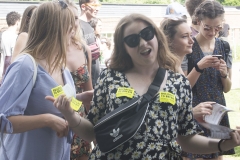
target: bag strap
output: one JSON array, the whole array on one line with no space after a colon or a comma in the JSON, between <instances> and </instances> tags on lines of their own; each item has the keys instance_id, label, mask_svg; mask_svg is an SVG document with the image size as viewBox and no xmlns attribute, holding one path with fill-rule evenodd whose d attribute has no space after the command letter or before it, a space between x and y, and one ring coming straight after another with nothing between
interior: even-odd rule
<instances>
[{"instance_id":1,"label":"bag strap","mask_svg":"<svg viewBox=\"0 0 240 160\"><path fill-rule=\"evenodd\" d=\"M33 81L33 87L35 85L37 74L37 65L34 58L29 54L25 53L24 54L28 55L31 59L33 63L34 67Z\"/></svg>"},{"instance_id":2,"label":"bag strap","mask_svg":"<svg viewBox=\"0 0 240 160\"><path fill-rule=\"evenodd\" d=\"M164 79L166 73L166 69L160 68L159 68L157 72L153 81L149 87L148 90L142 97L140 105L139 104L136 110L137 111L142 107L140 106L145 106L143 105L151 101L159 91L161 85Z\"/></svg>"},{"instance_id":3,"label":"bag strap","mask_svg":"<svg viewBox=\"0 0 240 160\"><path fill-rule=\"evenodd\" d=\"M27 55L30 59L31 57L32 63L33 61L34 68L33 81L33 87L35 85L37 74L37 65L34 58L29 54L27 53L21 53L23 54L19 54L18 57L22 55ZM16 57L15 59L17 59Z\"/></svg>"},{"instance_id":4,"label":"bag strap","mask_svg":"<svg viewBox=\"0 0 240 160\"><path fill-rule=\"evenodd\" d=\"M225 55L228 55L230 51L230 46L228 42L224 40L220 39L220 41L222 44L224 49Z\"/></svg>"}]
</instances>

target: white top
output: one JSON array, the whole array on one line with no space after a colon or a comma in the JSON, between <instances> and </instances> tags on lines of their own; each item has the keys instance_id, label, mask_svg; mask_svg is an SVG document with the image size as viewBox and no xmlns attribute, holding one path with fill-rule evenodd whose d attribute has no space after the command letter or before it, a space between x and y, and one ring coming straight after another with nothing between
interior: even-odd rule
<instances>
[{"instance_id":1,"label":"white top","mask_svg":"<svg viewBox=\"0 0 240 160\"><path fill-rule=\"evenodd\" d=\"M2 35L1 48L3 52L3 56L12 56L12 53L16 42L17 36L17 34L15 32L6 30L6 31L3 32Z\"/></svg>"}]
</instances>

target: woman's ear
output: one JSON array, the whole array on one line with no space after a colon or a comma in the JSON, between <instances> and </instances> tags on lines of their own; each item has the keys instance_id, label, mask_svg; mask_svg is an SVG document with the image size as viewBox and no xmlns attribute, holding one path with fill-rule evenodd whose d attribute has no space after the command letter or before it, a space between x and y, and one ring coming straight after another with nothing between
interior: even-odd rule
<instances>
[{"instance_id":1,"label":"woman's ear","mask_svg":"<svg viewBox=\"0 0 240 160\"><path fill-rule=\"evenodd\" d=\"M86 9L86 5L84 4L83 3L80 7L81 10L85 11Z\"/></svg>"}]
</instances>

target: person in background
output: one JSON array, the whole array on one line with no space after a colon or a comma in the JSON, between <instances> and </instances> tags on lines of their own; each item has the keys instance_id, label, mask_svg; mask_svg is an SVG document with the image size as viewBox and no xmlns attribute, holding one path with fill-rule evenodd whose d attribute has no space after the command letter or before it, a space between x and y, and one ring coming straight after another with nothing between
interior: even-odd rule
<instances>
[{"instance_id":1,"label":"person in background","mask_svg":"<svg viewBox=\"0 0 240 160\"><path fill-rule=\"evenodd\" d=\"M193 38L194 42L192 49L193 49L192 53L184 59L182 64L182 68L185 74L188 75L188 78L191 84L195 84L192 89L193 96L192 105L195 106L203 102L209 101L213 101L222 105L226 107L226 103L223 92L226 93L230 91L232 83L231 81L232 71L232 55L225 52L224 46L219 38L215 38L217 34L222 28L224 17L225 12L223 7L218 1L206 0L196 8L192 17L193 23L199 26L199 33ZM213 152L210 154L199 154L183 153L183 156L189 158L193 158L212 159L217 160L222 159L222 155L230 155L235 153L233 148L229 150L222 152ZM230 127L228 116L227 113L221 121L220 124L226 127ZM209 137L211 134L210 130L203 127L201 127L204 131L204 136ZM215 55L221 55L220 62L212 58L208 58ZM190 72L195 69L198 72Z\"/></svg>"},{"instance_id":2,"label":"person in background","mask_svg":"<svg viewBox=\"0 0 240 160\"><path fill-rule=\"evenodd\" d=\"M4 64L3 59L3 49L1 47L1 42L2 38L1 37L2 37L2 33L8 28L6 27L4 27L0 29L0 83L1 83L2 72L3 66L3 62Z\"/></svg>"},{"instance_id":3,"label":"person in background","mask_svg":"<svg viewBox=\"0 0 240 160\"><path fill-rule=\"evenodd\" d=\"M59 110L55 108L53 104L46 100L44 96L52 94L51 89L60 85L68 84L74 88L74 84L70 72L65 68L67 45L72 34L72 30L75 26L75 22L73 13L63 1L57 2L46 2L37 7L33 13L29 27L27 44L22 53L30 54L34 59L37 64L36 69L29 55L19 55L13 63L9 66L3 79L2 85L0 88L0 127L1 139L3 145L0 149L0 160L32 160L67 160L70 158L71 132L69 132L69 126L66 122L63 116ZM37 73L36 80L34 84L33 77L34 73ZM7 133L4 141L2 138L2 133ZM79 99L78 95L76 98Z\"/></svg>"},{"instance_id":4,"label":"person in background","mask_svg":"<svg viewBox=\"0 0 240 160\"><path fill-rule=\"evenodd\" d=\"M106 66L105 62L110 58L112 53L111 44L112 42L110 41L112 40L106 37L102 37L104 38L101 38L101 54L102 52L101 57L102 55L101 60L102 64L105 64Z\"/></svg>"},{"instance_id":5,"label":"person in background","mask_svg":"<svg viewBox=\"0 0 240 160\"><path fill-rule=\"evenodd\" d=\"M74 14L75 18L75 28L76 29L72 30L72 34L69 43L68 41L68 46L66 58L66 65L70 72L74 81L75 88L76 90L76 94L83 93L81 92L93 90L92 89L91 72L91 61L92 63L91 56L91 52L86 43L81 35L78 15L78 11L77 7L74 2L70 0L66 0L66 2ZM88 159L92 149L91 147L91 143L83 140L78 135L74 134L73 141L71 147L71 152L70 159L73 160L86 160ZM80 108L78 112L81 117L85 117L89 110L90 104L88 105L84 105Z\"/></svg>"},{"instance_id":6,"label":"person in background","mask_svg":"<svg viewBox=\"0 0 240 160\"><path fill-rule=\"evenodd\" d=\"M101 5L98 0L79 0L79 6L81 10L80 21L80 25L82 30L83 36L84 37L87 44L89 46L92 53L92 71L91 69L92 85L94 86L99 76L100 72L99 58L100 54L99 46L97 45L95 35L94 30L89 23L92 18L96 17Z\"/></svg>"},{"instance_id":7,"label":"person in background","mask_svg":"<svg viewBox=\"0 0 240 160\"><path fill-rule=\"evenodd\" d=\"M223 40L228 42L228 39L230 27L229 24L225 23L223 23L223 29L222 30L218 32L218 36L217 37Z\"/></svg>"},{"instance_id":8,"label":"person in background","mask_svg":"<svg viewBox=\"0 0 240 160\"><path fill-rule=\"evenodd\" d=\"M93 17L89 23L94 30L96 41L99 47L100 47L100 51L101 49L100 45L101 47L101 37L100 39L102 28L102 23L101 19L94 17Z\"/></svg>"},{"instance_id":9,"label":"person in background","mask_svg":"<svg viewBox=\"0 0 240 160\"><path fill-rule=\"evenodd\" d=\"M184 6L177 2L172 2L174 3L169 4L166 9L166 12L165 17L181 17L185 19L187 19L187 12Z\"/></svg>"},{"instance_id":10,"label":"person in background","mask_svg":"<svg viewBox=\"0 0 240 160\"><path fill-rule=\"evenodd\" d=\"M11 62L15 61L14 60L21 51L25 48L27 41L28 37L28 33L29 27L31 16L35 8L36 10L37 6L33 5L31 5L27 7L24 12L22 16L20 27L18 35L16 42L11 59Z\"/></svg>"},{"instance_id":11,"label":"person in background","mask_svg":"<svg viewBox=\"0 0 240 160\"><path fill-rule=\"evenodd\" d=\"M228 140L211 139L198 134L196 123L193 121L191 102L191 86L185 76L177 72L175 66L177 59L170 51L164 34L155 24L151 19L141 14L130 14L120 20L116 28L114 36L114 45L113 54L110 59L107 68L102 71L95 87L92 105L89 113L87 119L82 118L71 109L69 99L63 95L55 99L50 96L45 98L53 101L54 105L63 113L65 118L70 126L77 126L72 130L84 139L91 141L95 139L95 135L93 127L97 122L100 119L108 113L113 111L121 105L127 102L133 98L139 98L147 92L149 86L153 80L160 66L167 70L160 91L172 93L176 99L176 103L165 103L160 100L160 95L158 94L149 105L144 121L141 127L133 137L116 148L107 153L102 153L97 144L90 156L89 160L112 159L117 160L140 159L153 159L176 160L179 158L181 151L180 145L182 149L189 152L202 154L216 152L219 150L225 151L236 146L240 145L240 136L237 130L230 133L232 138ZM116 98L116 92L119 87L124 87L134 89L134 96L131 98L125 96Z\"/></svg>"},{"instance_id":12,"label":"person in background","mask_svg":"<svg viewBox=\"0 0 240 160\"><path fill-rule=\"evenodd\" d=\"M189 14L192 20L192 17L193 19L195 9L203 2L206 0L186 0L185 3L185 4L187 11ZM199 26L192 23L191 24L192 36L196 37L195 36L199 33Z\"/></svg>"},{"instance_id":13,"label":"person in background","mask_svg":"<svg viewBox=\"0 0 240 160\"><path fill-rule=\"evenodd\" d=\"M2 34L1 41L1 45L3 56L4 65L3 69L2 76L5 74L6 70L10 64L11 62L11 58L16 41L17 35L17 31L19 28L20 21L21 15L18 13L14 11L11 12L6 15L6 19L8 27Z\"/></svg>"}]
</instances>

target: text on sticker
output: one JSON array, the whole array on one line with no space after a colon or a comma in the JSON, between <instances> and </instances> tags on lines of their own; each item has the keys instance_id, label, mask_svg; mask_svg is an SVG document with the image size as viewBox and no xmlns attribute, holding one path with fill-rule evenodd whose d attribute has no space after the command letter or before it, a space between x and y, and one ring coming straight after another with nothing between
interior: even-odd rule
<instances>
[{"instance_id":1,"label":"text on sticker","mask_svg":"<svg viewBox=\"0 0 240 160\"><path fill-rule=\"evenodd\" d=\"M61 85L60 85L56 87L51 89L52 93L54 97L54 98L58 98L60 95L64 94L64 93L63 89Z\"/></svg>"},{"instance_id":2,"label":"text on sticker","mask_svg":"<svg viewBox=\"0 0 240 160\"><path fill-rule=\"evenodd\" d=\"M134 89L131 88L119 87L116 94L116 97L121 97L126 96L124 97L132 98L134 94Z\"/></svg>"},{"instance_id":3,"label":"text on sticker","mask_svg":"<svg viewBox=\"0 0 240 160\"><path fill-rule=\"evenodd\" d=\"M61 95L65 94L62 86L60 85L56 87L51 89L52 93L55 99L56 98L57 98ZM76 111L78 111L82 104L82 102L73 97L72 98L70 104L71 108Z\"/></svg>"},{"instance_id":4,"label":"text on sticker","mask_svg":"<svg viewBox=\"0 0 240 160\"><path fill-rule=\"evenodd\" d=\"M159 101L162 102L169 103L173 105L177 104L176 103L176 99L175 95L169 92L160 92Z\"/></svg>"}]
</instances>

